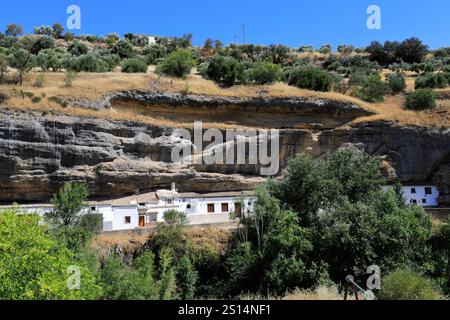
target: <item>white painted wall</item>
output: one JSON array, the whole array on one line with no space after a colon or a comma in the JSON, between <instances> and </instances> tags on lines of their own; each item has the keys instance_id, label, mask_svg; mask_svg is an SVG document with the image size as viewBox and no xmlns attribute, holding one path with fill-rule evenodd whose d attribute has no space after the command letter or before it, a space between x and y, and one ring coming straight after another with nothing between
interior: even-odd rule
<instances>
[{"instance_id":1,"label":"white painted wall","mask_svg":"<svg viewBox=\"0 0 450 320\"><path fill-rule=\"evenodd\" d=\"M438 204L437 199L439 195L438 189L434 186L430 185L426 186L403 186L403 193L405 200L407 204L416 204L420 206L426 207L431 206L437 206ZM426 194L426 188L431 189L431 194Z\"/></svg>"},{"instance_id":2,"label":"white painted wall","mask_svg":"<svg viewBox=\"0 0 450 320\"><path fill-rule=\"evenodd\" d=\"M138 211L136 205L131 205L127 206L112 206L113 218L113 230L127 230L137 228L139 223L138 218ZM125 217L130 217L130 223L125 223Z\"/></svg>"}]
</instances>

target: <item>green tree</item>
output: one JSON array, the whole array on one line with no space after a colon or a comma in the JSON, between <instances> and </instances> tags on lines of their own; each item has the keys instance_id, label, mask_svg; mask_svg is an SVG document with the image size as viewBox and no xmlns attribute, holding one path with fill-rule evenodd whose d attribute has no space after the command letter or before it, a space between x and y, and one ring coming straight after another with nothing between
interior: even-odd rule
<instances>
[{"instance_id":1,"label":"green tree","mask_svg":"<svg viewBox=\"0 0 450 320\"><path fill-rule=\"evenodd\" d=\"M439 292L433 285L431 281L409 270L399 270L389 274L383 278L383 282L382 289L379 295L380 299L385 300L442 300L443 298Z\"/></svg>"},{"instance_id":2,"label":"green tree","mask_svg":"<svg viewBox=\"0 0 450 320\"><path fill-rule=\"evenodd\" d=\"M279 65L268 62L261 61L263 62L258 62L253 65L249 72L250 74L249 78L254 81L258 84L269 84L277 81L281 79L282 73L282 69Z\"/></svg>"},{"instance_id":3,"label":"green tree","mask_svg":"<svg viewBox=\"0 0 450 320\"><path fill-rule=\"evenodd\" d=\"M227 86L232 86L239 82L243 82L245 78L244 72L245 68L238 60L232 57L218 56L214 56L207 66L205 70L204 74L207 78L219 83L223 84Z\"/></svg>"},{"instance_id":4,"label":"green tree","mask_svg":"<svg viewBox=\"0 0 450 320\"><path fill-rule=\"evenodd\" d=\"M233 295L240 294L243 290L265 294L270 293L280 294L296 287L309 287L317 283L321 277L319 269L316 265L313 265L308 257L312 249L309 230L300 227L298 217L293 211L282 209L279 201L268 193L265 188L257 188L258 199L254 212L241 218L241 227L236 234L237 240L231 249L226 261L227 275L226 292Z\"/></svg>"},{"instance_id":5,"label":"green tree","mask_svg":"<svg viewBox=\"0 0 450 320\"><path fill-rule=\"evenodd\" d=\"M135 54L132 44L128 41L123 39L121 39L114 43L114 44L111 49L111 52L118 55L121 59L130 58L132 58Z\"/></svg>"},{"instance_id":6,"label":"green tree","mask_svg":"<svg viewBox=\"0 0 450 320\"><path fill-rule=\"evenodd\" d=\"M19 36L23 34L23 28L21 25L15 24L9 24L6 29L5 31L5 35L8 36L12 36L14 37Z\"/></svg>"},{"instance_id":7,"label":"green tree","mask_svg":"<svg viewBox=\"0 0 450 320\"><path fill-rule=\"evenodd\" d=\"M45 36L38 38L33 44L33 45L31 49L31 53L37 55L41 50L53 48L55 47L55 41L52 37L46 36Z\"/></svg>"},{"instance_id":8,"label":"green tree","mask_svg":"<svg viewBox=\"0 0 450 320\"><path fill-rule=\"evenodd\" d=\"M77 57L88 53L88 47L78 41L74 41L69 45L68 50L68 52L73 55Z\"/></svg>"},{"instance_id":9,"label":"green tree","mask_svg":"<svg viewBox=\"0 0 450 320\"><path fill-rule=\"evenodd\" d=\"M82 184L66 182L57 194L53 196L52 200L53 210L48 213L47 216L53 223L65 226L70 226L79 223L81 217L80 212L86 206L85 201L88 196L87 185Z\"/></svg>"},{"instance_id":10,"label":"green tree","mask_svg":"<svg viewBox=\"0 0 450 320\"><path fill-rule=\"evenodd\" d=\"M156 71L158 74L162 74L175 77L184 78L189 74L196 63L190 51L185 49L180 49L173 52L166 58L161 61L157 66Z\"/></svg>"},{"instance_id":11,"label":"green tree","mask_svg":"<svg viewBox=\"0 0 450 320\"><path fill-rule=\"evenodd\" d=\"M426 109L433 110L436 106L436 96L435 92L431 89L417 89L416 91L411 93L407 95L405 106L406 109L417 110L428 110Z\"/></svg>"},{"instance_id":12,"label":"green tree","mask_svg":"<svg viewBox=\"0 0 450 320\"><path fill-rule=\"evenodd\" d=\"M8 59L6 55L2 53L0 53L0 84L3 83L5 73L7 72L8 68Z\"/></svg>"},{"instance_id":13,"label":"green tree","mask_svg":"<svg viewBox=\"0 0 450 320\"><path fill-rule=\"evenodd\" d=\"M95 282L95 278L83 262L75 259L74 255L67 249L47 234L45 226L39 224L39 216L21 212L17 208L0 212L0 299L11 300L28 300L33 299L42 300L47 299L51 300L60 299L96 299L101 293L101 289ZM71 290L68 286L68 278L71 274L69 267L76 266L80 267L81 278L80 289Z\"/></svg>"},{"instance_id":14,"label":"green tree","mask_svg":"<svg viewBox=\"0 0 450 320\"><path fill-rule=\"evenodd\" d=\"M405 77L402 73L398 72L396 73L390 74L388 77L388 83L393 94L397 94L403 92L406 88L406 81Z\"/></svg>"},{"instance_id":15,"label":"green tree","mask_svg":"<svg viewBox=\"0 0 450 320\"><path fill-rule=\"evenodd\" d=\"M333 82L332 76L327 72L310 65L306 66L302 66L286 70L285 77L289 85L293 85L300 88L313 90L318 91L329 91Z\"/></svg>"},{"instance_id":16,"label":"green tree","mask_svg":"<svg viewBox=\"0 0 450 320\"><path fill-rule=\"evenodd\" d=\"M60 23L56 23L52 26L54 31L55 37L55 38L60 39L63 37L64 28Z\"/></svg>"},{"instance_id":17,"label":"green tree","mask_svg":"<svg viewBox=\"0 0 450 320\"><path fill-rule=\"evenodd\" d=\"M383 81L379 75L371 75L366 78L357 92L357 96L362 99L369 102L380 102L384 100L384 96L388 91L388 85Z\"/></svg>"},{"instance_id":18,"label":"green tree","mask_svg":"<svg viewBox=\"0 0 450 320\"><path fill-rule=\"evenodd\" d=\"M156 235L153 237L151 245L154 252L158 253L164 248L170 248L173 254L177 260L181 257L186 254L187 246L187 240L186 235L184 231L184 227L188 222L188 220L185 213L180 211L172 210L168 210L164 212L164 218L165 222L159 225L156 230Z\"/></svg>"},{"instance_id":19,"label":"green tree","mask_svg":"<svg viewBox=\"0 0 450 320\"><path fill-rule=\"evenodd\" d=\"M121 71L125 73L146 73L148 69L147 63L138 58L132 58L124 61L122 65Z\"/></svg>"},{"instance_id":20,"label":"green tree","mask_svg":"<svg viewBox=\"0 0 450 320\"><path fill-rule=\"evenodd\" d=\"M176 280L175 271L172 265L173 258L170 248L163 248L160 252L160 263L159 270L161 275L158 284L160 289L159 300L171 300L177 297L176 294L177 287L176 286Z\"/></svg>"},{"instance_id":21,"label":"green tree","mask_svg":"<svg viewBox=\"0 0 450 320\"><path fill-rule=\"evenodd\" d=\"M19 76L19 85L22 85L24 77L35 65L35 57L30 53L23 49L19 48L14 50L9 56L9 65L13 68L17 69Z\"/></svg>"},{"instance_id":22,"label":"green tree","mask_svg":"<svg viewBox=\"0 0 450 320\"><path fill-rule=\"evenodd\" d=\"M185 300L189 300L194 299L198 274L195 270L188 256L185 255L180 258L177 268L177 286L179 291L179 295L181 299Z\"/></svg>"}]
</instances>

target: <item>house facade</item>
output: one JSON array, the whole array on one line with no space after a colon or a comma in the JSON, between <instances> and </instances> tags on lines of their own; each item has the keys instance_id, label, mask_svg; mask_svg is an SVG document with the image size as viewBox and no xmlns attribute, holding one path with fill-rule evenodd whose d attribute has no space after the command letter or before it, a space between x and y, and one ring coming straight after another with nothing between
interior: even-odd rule
<instances>
[{"instance_id":1,"label":"house facade","mask_svg":"<svg viewBox=\"0 0 450 320\"><path fill-rule=\"evenodd\" d=\"M193 225L211 224L231 222L236 218L243 214L252 212L256 198L253 191L220 192L203 194L190 192L186 193L182 193L176 192L174 185L171 190L162 190L110 200L102 201L89 201L87 207L83 210L82 214L99 214L103 218L103 232L125 230L129 230L154 226L156 223L164 221L164 213L169 210L176 210L186 213L188 220L188 224ZM52 204L40 204L38 205L20 205L19 207L30 213L42 215L52 210Z\"/></svg>"},{"instance_id":2,"label":"house facade","mask_svg":"<svg viewBox=\"0 0 450 320\"><path fill-rule=\"evenodd\" d=\"M97 214L101 215L103 220L103 232L129 230L154 226L157 222L164 222L164 213L169 210L177 210L185 213L190 225L216 224L230 222L243 215L253 212L256 201L255 191L241 191L206 193L187 192L183 193L176 190L174 184L170 190L162 190L103 201L89 201L87 206L82 213ZM427 207L438 206L439 189L431 185L417 185L415 186L403 186L402 192L406 203ZM38 205L21 205L20 207L30 213L43 215L52 210L52 204L40 204ZM386 186L385 189L392 188L392 186Z\"/></svg>"}]
</instances>

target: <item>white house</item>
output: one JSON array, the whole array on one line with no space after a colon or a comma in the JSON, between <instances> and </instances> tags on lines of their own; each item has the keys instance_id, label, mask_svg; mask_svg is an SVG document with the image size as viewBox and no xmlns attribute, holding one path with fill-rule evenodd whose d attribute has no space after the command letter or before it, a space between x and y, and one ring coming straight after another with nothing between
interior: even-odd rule
<instances>
[{"instance_id":1,"label":"white house","mask_svg":"<svg viewBox=\"0 0 450 320\"><path fill-rule=\"evenodd\" d=\"M439 192L436 186L428 185L418 185L416 186L403 186L402 190L406 203L411 204L416 204L423 207L435 206L439 205L437 200L439 196Z\"/></svg>"},{"instance_id":2,"label":"white house","mask_svg":"<svg viewBox=\"0 0 450 320\"><path fill-rule=\"evenodd\" d=\"M110 200L100 201L89 201L87 206L82 213L99 214L103 216L103 231L132 230L130 229L142 228L155 225L155 223L164 221L164 212L171 209L184 212L186 213L190 225L194 225L209 224L231 222L237 217L243 214L252 212L256 198L253 191L220 192L203 194L190 192L186 193L180 193L175 190L174 184L171 190L162 190ZM52 210L52 204L39 204L35 205L18 205L28 212L42 215Z\"/></svg>"}]
</instances>

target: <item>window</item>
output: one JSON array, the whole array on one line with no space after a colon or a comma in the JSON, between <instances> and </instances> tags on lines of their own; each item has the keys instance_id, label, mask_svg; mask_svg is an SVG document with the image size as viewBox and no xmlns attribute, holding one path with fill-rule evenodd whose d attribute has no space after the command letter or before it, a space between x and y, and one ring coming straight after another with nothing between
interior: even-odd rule
<instances>
[{"instance_id":1,"label":"window","mask_svg":"<svg viewBox=\"0 0 450 320\"><path fill-rule=\"evenodd\" d=\"M427 195L431 195L432 193L432 187L425 187L425 194Z\"/></svg>"},{"instance_id":2,"label":"window","mask_svg":"<svg viewBox=\"0 0 450 320\"><path fill-rule=\"evenodd\" d=\"M96 207L94 206L92 206L91 209L91 211L96 211Z\"/></svg>"},{"instance_id":3,"label":"window","mask_svg":"<svg viewBox=\"0 0 450 320\"><path fill-rule=\"evenodd\" d=\"M125 216L124 219L124 224L130 224L131 222L131 216Z\"/></svg>"},{"instance_id":4,"label":"window","mask_svg":"<svg viewBox=\"0 0 450 320\"><path fill-rule=\"evenodd\" d=\"M213 213L215 212L215 208L214 204L210 204L212 203L208 204L207 205L207 212L209 213Z\"/></svg>"},{"instance_id":5,"label":"window","mask_svg":"<svg viewBox=\"0 0 450 320\"><path fill-rule=\"evenodd\" d=\"M171 199L166 199L166 203L167 205L171 205L173 202L173 200Z\"/></svg>"},{"instance_id":6,"label":"window","mask_svg":"<svg viewBox=\"0 0 450 320\"><path fill-rule=\"evenodd\" d=\"M413 199L412 202L413 204L417 204L417 200L415 199Z\"/></svg>"},{"instance_id":7,"label":"window","mask_svg":"<svg viewBox=\"0 0 450 320\"><path fill-rule=\"evenodd\" d=\"M228 203L222 203L221 206L222 212L228 212L229 210Z\"/></svg>"},{"instance_id":8,"label":"window","mask_svg":"<svg viewBox=\"0 0 450 320\"><path fill-rule=\"evenodd\" d=\"M141 207L143 207L147 204L143 203L140 203L138 205Z\"/></svg>"},{"instance_id":9,"label":"window","mask_svg":"<svg viewBox=\"0 0 450 320\"><path fill-rule=\"evenodd\" d=\"M411 193L414 194L416 193L416 188L411 188Z\"/></svg>"},{"instance_id":10,"label":"window","mask_svg":"<svg viewBox=\"0 0 450 320\"><path fill-rule=\"evenodd\" d=\"M191 204L187 204L187 209L190 209L191 208Z\"/></svg>"},{"instance_id":11,"label":"window","mask_svg":"<svg viewBox=\"0 0 450 320\"><path fill-rule=\"evenodd\" d=\"M425 198L423 199L422 200L423 205L424 204L428 203L427 202Z\"/></svg>"}]
</instances>

